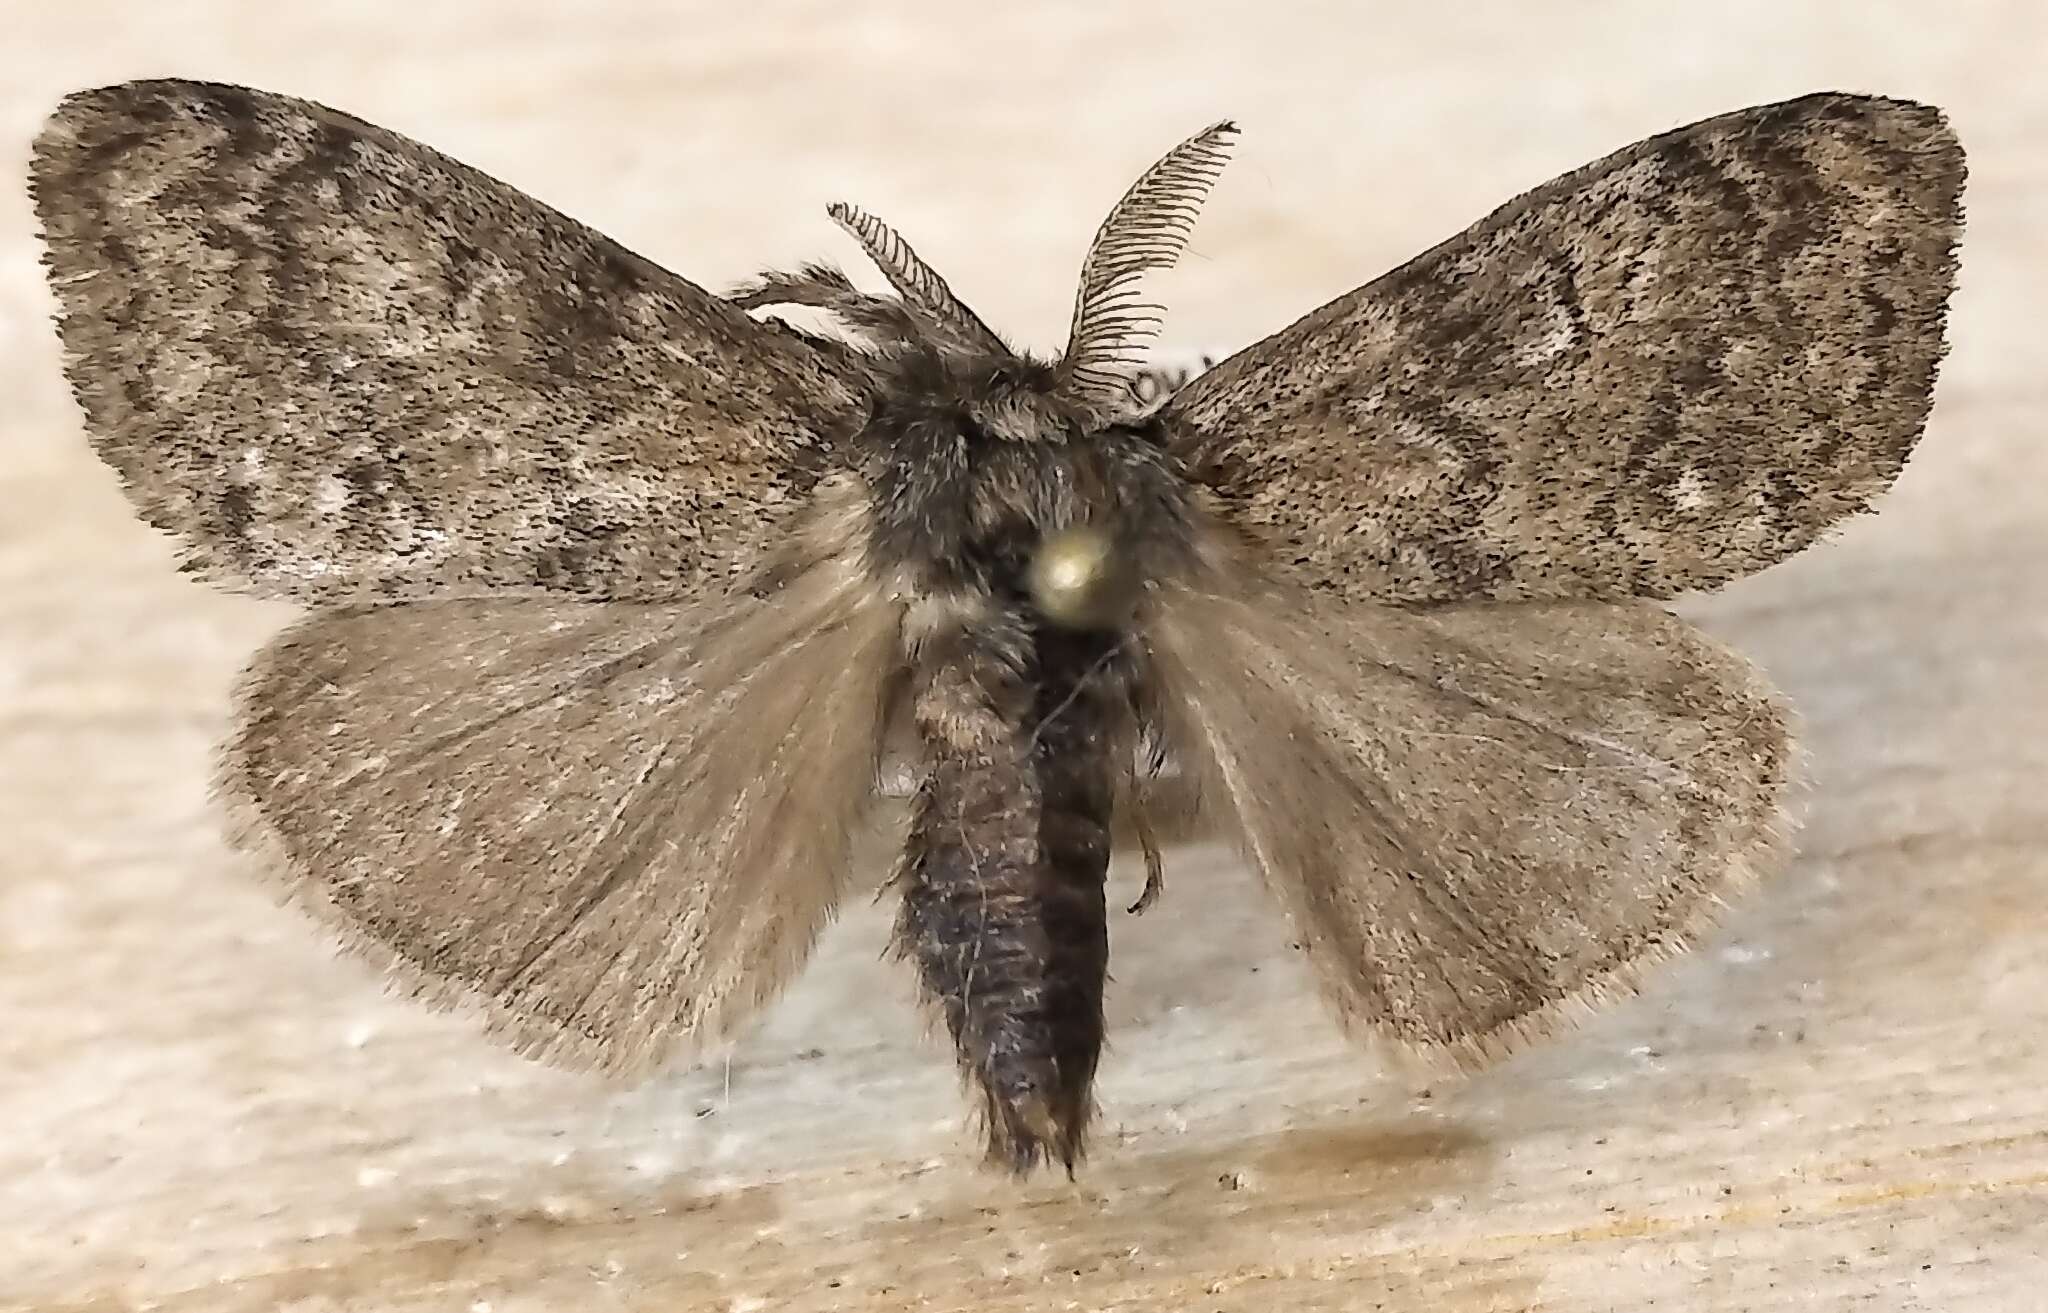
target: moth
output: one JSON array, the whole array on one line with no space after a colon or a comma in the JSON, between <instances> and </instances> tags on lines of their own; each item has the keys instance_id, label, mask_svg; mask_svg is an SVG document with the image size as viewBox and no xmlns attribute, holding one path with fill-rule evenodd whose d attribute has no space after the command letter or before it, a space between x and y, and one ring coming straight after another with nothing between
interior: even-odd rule
<instances>
[{"instance_id":1,"label":"moth","mask_svg":"<svg viewBox=\"0 0 2048 1313\"><path fill-rule=\"evenodd\" d=\"M1760 672L1664 607L1799 553L1893 484L1928 419L1955 274L1965 159L1941 111L1901 100L1826 93L1734 112L1651 137L1516 198L1458 235L1145 403L1128 380L1159 320L1145 278L1175 262L1235 139L1227 122L1176 145L1114 205L1084 259L1066 349L1049 359L1006 343L885 223L850 205L830 209L888 281L883 295L816 264L714 296L512 188L401 136L306 101L232 86L150 80L66 98L35 141L31 174L68 371L92 444L197 576L310 608L245 673L218 778L238 842L347 944L536 1057L639 1076L741 1026L795 974L837 906L865 885L855 849L877 824L898 843L896 941L954 1042L994 1163L1019 1171L1081 1158L1102 1041L1112 834L1134 833L1159 886L1155 825L1178 816L1230 839L1283 905L1337 1015L1360 1038L1474 1067L1630 988L1785 854L1789 710ZM892 822L876 779L900 760L912 795Z\"/></svg>"}]
</instances>

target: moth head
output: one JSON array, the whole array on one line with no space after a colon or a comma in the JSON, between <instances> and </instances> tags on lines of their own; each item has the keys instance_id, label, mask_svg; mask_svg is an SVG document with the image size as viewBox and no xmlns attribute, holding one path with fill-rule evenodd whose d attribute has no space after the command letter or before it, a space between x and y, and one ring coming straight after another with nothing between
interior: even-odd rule
<instances>
[{"instance_id":1,"label":"moth head","mask_svg":"<svg viewBox=\"0 0 2048 1313\"><path fill-rule=\"evenodd\" d=\"M1161 321L1162 308L1141 298L1142 278L1178 262L1202 204L1225 165L1237 128L1223 121L1181 142L1138 178L1099 225L1083 261L1066 347L1051 360L1012 350L889 225L853 205L834 204L828 213L858 242L891 286L893 297L861 293L841 272L813 265L793 274L769 274L733 297L742 308L798 304L828 311L866 339L883 378L868 430L876 435L869 477L886 509L891 557L918 561L941 576L968 558L1001 559L1007 587L1022 585L1040 616L1054 624L1077 629L1113 628L1128 619L1142 591L1149 532L1117 508L1132 505L1132 424L1146 408L1132 380Z\"/></svg>"}]
</instances>

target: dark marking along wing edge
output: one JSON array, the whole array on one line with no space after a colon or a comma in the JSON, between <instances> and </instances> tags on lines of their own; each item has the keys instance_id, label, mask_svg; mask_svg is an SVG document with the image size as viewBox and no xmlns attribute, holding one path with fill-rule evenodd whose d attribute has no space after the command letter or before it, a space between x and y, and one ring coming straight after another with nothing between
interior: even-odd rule
<instances>
[{"instance_id":1,"label":"dark marking along wing edge","mask_svg":"<svg viewBox=\"0 0 2048 1313\"><path fill-rule=\"evenodd\" d=\"M308 102L236 87L162 80L99 88L67 97L35 142L31 176L70 379L93 441L147 521L179 538L188 568L230 586L312 602L380 601L521 591L592 597L687 598L723 589L804 499L834 438L854 421L864 383L799 334L745 313L512 188L410 140Z\"/></svg>"},{"instance_id":2,"label":"dark marking along wing edge","mask_svg":"<svg viewBox=\"0 0 2048 1313\"><path fill-rule=\"evenodd\" d=\"M1894 100L1826 93L1720 116L1649 139L1525 194L1458 236L1192 379L1162 410L1171 444L1229 519L1261 540L1296 581L1344 598L1385 601L1660 596L1716 586L1784 559L1886 490L1902 469L1929 412L1955 270L1965 166L1961 149L1938 109Z\"/></svg>"}]
</instances>

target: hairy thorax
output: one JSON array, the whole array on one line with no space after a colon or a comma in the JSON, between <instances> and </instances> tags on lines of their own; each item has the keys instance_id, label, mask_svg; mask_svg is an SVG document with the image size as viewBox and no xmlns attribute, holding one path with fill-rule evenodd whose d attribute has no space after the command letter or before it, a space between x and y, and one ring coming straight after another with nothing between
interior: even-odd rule
<instances>
[{"instance_id":1,"label":"hairy thorax","mask_svg":"<svg viewBox=\"0 0 2048 1313\"><path fill-rule=\"evenodd\" d=\"M1053 394L1050 368L1026 362L917 352L890 359L870 420L857 440L856 461L874 499L872 564L878 571L907 581L919 596L951 602L1035 628L1042 624L1080 631L1116 631L1128 621L1147 584L1173 570L1187 550L1189 510L1184 482L1149 421L1110 422Z\"/></svg>"}]
</instances>

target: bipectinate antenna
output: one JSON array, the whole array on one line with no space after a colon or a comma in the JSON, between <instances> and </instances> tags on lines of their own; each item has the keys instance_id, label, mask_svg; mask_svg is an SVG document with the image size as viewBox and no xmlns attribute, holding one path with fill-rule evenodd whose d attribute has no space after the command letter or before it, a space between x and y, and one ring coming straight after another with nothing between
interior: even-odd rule
<instances>
[{"instance_id":1,"label":"bipectinate antenna","mask_svg":"<svg viewBox=\"0 0 2048 1313\"><path fill-rule=\"evenodd\" d=\"M1185 248L1200 208L1226 163L1238 128L1225 120L1178 144L1139 178L1113 208L1096 233L1083 265L1068 343L1059 365L1062 391L1095 411L1113 411L1131 401L1125 372L1138 362L1140 348L1157 332L1162 308L1142 299L1141 283L1145 274L1174 266Z\"/></svg>"}]
</instances>

